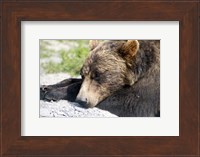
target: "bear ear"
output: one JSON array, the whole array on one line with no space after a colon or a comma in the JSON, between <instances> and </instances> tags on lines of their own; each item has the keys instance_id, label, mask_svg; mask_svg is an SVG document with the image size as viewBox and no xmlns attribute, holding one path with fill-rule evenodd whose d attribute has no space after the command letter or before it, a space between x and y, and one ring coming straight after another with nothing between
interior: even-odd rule
<instances>
[{"instance_id":1,"label":"bear ear","mask_svg":"<svg viewBox=\"0 0 200 157\"><path fill-rule=\"evenodd\" d=\"M98 41L100 40L90 40L89 42L89 46L90 50L92 50L97 47L100 42Z\"/></svg>"},{"instance_id":2,"label":"bear ear","mask_svg":"<svg viewBox=\"0 0 200 157\"><path fill-rule=\"evenodd\" d=\"M132 59L137 53L139 49L139 42L136 40L129 40L122 46L121 51L122 57L128 61L132 60Z\"/></svg>"}]
</instances>

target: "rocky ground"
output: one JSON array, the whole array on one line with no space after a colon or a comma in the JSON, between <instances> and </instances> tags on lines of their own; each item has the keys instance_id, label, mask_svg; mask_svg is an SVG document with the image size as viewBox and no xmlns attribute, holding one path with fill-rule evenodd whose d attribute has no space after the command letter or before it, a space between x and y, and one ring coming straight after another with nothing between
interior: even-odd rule
<instances>
[{"instance_id":1,"label":"rocky ground","mask_svg":"<svg viewBox=\"0 0 200 157\"><path fill-rule=\"evenodd\" d=\"M92 108L86 109L81 107L78 103L70 102L65 100L61 100L57 102L48 102L40 100L40 117L117 117L117 116L107 111L102 110L97 108ZM69 75L61 73L57 73L59 74L42 74L40 77L40 83L41 85L45 85L54 84L69 77Z\"/></svg>"}]
</instances>

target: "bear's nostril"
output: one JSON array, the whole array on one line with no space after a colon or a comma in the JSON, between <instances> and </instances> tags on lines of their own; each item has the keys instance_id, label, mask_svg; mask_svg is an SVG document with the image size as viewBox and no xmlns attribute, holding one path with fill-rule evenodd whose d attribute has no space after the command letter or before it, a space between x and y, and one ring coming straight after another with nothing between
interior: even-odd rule
<instances>
[{"instance_id":1,"label":"bear's nostril","mask_svg":"<svg viewBox=\"0 0 200 157\"><path fill-rule=\"evenodd\" d=\"M83 101L77 98L75 101L76 102L82 106L82 107L87 108L88 108L87 103L87 101Z\"/></svg>"}]
</instances>

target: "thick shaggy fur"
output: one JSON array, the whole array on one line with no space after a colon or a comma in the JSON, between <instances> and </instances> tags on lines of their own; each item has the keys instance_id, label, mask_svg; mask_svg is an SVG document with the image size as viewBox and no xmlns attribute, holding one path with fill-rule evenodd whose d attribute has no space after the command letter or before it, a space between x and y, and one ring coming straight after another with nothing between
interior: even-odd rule
<instances>
[{"instance_id":1,"label":"thick shaggy fur","mask_svg":"<svg viewBox=\"0 0 200 157\"><path fill-rule=\"evenodd\" d=\"M108 97L102 102L97 105L99 108L107 110L119 116L132 116L141 117L160 116L160 58L159 41L139 41L140 45L140 49L134 59L131 68L134 74L133 75L136 81L132 86L126 86L115 92L112 96Z\"/></svg>"},{"instance_id":2,"label":"thick shaggy fur","mask_svg":"<svg viewBox=\"0 0 200 157\"><path fill-rule=\"evenodd\" d=\"M46 98L49 95L53 95L55 99L64 99L72 96L74 101L75 96L70 94L69 86L73 88L73 91L77 96L76 100L81 103L85 107L98 107L102 109L107 110L119 116L135 116L139 117L160 116L160 41L141 40L137 41L133 40L131 41L108 41L101 43L96 42L91 42L92 47L91 52L82 69L81 70L81 74L84 80L79 80L79 82L72 82L73 86L68 83L62 87L57 87L53 90L46 87L46 91L43 89L41 93L45 91L44 99L51 99L50 97Z\"/></svg>"},{"instance_id":3,"label":"thick shaggy fur","mask_svg":"<svg viewBox=\"0 0 200 157\"><path fill-rule=\"evenodd\" d=\"M98 44L95 40L96 48L94 45L89 56L85 62L81 71L81 74L84 79L81 88L77 97L80 103L81 103L87 107L94 107L103 100L111 95L117 91L122 89L126 86L132 87L136 83L141 79L147 78L148 83L155 79L159 79L160 55L159 50L155 43L158 41L144 41L130 40L128 41L108 41ZM159 80L156 82L159 86Z\"/></svg>"}]
</instances>

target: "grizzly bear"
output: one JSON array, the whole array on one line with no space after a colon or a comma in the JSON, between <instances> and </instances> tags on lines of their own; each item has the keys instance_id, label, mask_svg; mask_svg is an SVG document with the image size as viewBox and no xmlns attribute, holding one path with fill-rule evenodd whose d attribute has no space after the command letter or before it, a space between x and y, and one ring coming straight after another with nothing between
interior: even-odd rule
<instances>
[{"instance_id":1,"label":"grizzly bear","mask_svg":"<svg viewBox=\"0 0 200 157\"><path fill-rule=\"evenodd\" d=\"M160 40L113 40L100 42L96 40L90 41L90 53L83 66L80 73L83 79L73 79L62 81L65 83L59 83L55 85L42 87L41 90L42 95L40 99L53 100L65 99L78 102L81 105L86 108L91 107L97 107L108 111L122 117L149 117L160 116L160 45Z\"/></svg>"}]
</instances>

